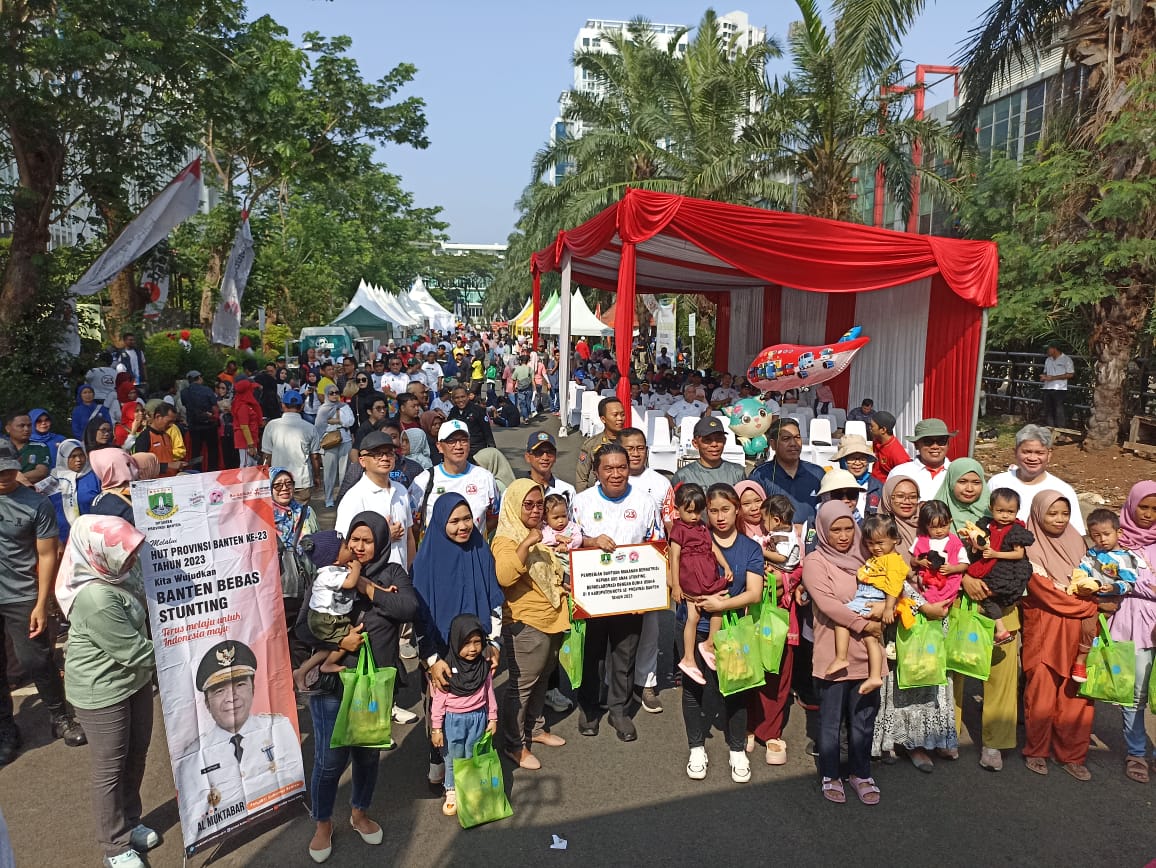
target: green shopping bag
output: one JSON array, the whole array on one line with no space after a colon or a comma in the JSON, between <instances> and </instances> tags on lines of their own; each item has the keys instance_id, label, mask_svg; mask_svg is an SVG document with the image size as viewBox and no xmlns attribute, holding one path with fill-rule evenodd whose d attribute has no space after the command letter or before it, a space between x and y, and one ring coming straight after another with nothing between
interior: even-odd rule
<instances>
[{"instance_id":1,"label":"green shopping bag","mask_svg":"<svg viewBox=\"0 0 1156 868\"><path fill-rule=\"evenodd\" d=\"M789 631L790 613L778 606L776 581L774 572L768 571L765 581L763 599L758 609L757 613L753 612L761 664L765 672L775 674L779 672Z\"/></svg>"},{"instance_id":2,"label":"green shopping bag","mask_svg":"<svg viewBox=\"0 0 1156 868\"><path fill-rule=\"evenodd\" d=\"M898 626L896 647L897 683L900 689L939 686L947 683L946 666L947 657L942 622L930 621L917 612L915 623L910 629Z\"/></svg>"},{"instance_id":3,"label":"green shopping bag","mask_svg":"<svg viewBox=\"0 0 1156 868\"><path fill-rule=\"evenodd\" d=\"M986 682L990 674L994 641L994 621L981 613L976 603L964 594L949 612L946 641L947 657L947 669Z\"/></svg>"},{"instance_id":4,"label":"green shopping bag","mask_svg":"<svg viewBox=\"0 0 1156 868\"><path fill-rule=\"evenodd\" d=\"M724 613L724 622L714 637L716 668L721 694L727 696L764 684L764 673L753 619L749 616L738 617L732 610Z\"/></svg>"},{"instance_id":5,"label":"green shopping bag","mask_svg":"<svg viewBox=\"0 0 1156 868\"><path fill-rule=\"evenodd\" d=\"M1116 641L1111 638L1105 616L1099 614L1100 634L1094 641L1087 658L1087 681L1079 686L1079 695L1086 698L1104 701L1130 707L1135 703L1135 647L1133 642Z\"/></svg>"},{"instance_id":6,"label":"green shopping bag","mask_svg":"<svg viewBox=\"0 0 1156 868\"><path fill-rule=\"evenodd\" d=\"M564 635L558 658L560 664L567 676L573 689L581 687L584 661L584 649L586 625L585 620L575 620L573 600L571 599L569 604L571 628Z\"/></svg>"},{"instance_id":7,"label":"green shopping bag","mask_svg":"<svg viewBox=\"0 0 1156 868\"><path fill-rule=\"evenodd\" d=\"M453 759L453 776L457 799L457 815L461 826L465 829L511 816L513 812L505 793L500 758L492 743L492 734L486 732L474 745L472 757Z\"/></svg>"},{"instance_id":8,"label":"green shopping bag","mask_svg":"<svg viewBox=\"0 0 1156 868\"><path fill-rule=\"evenodd\" d=\"M1156 715L1156 665L1151 666L1151 672L1148 685L1148 706L1150 711Z\"/></svg>"},{"instance_id":9,"label":"green shopping bag","mask_svg":"<svg viewBox=\"0 0 1156 868\"><path fill-rule=\"evenodd\" d=\"M368 640L362 643L356 667L343 669L339 674L343 688L343 695L330 742L330 748L349 746L387 748L392 747L391 728L394 687L397 673L394 667L376 668Z\"/></svg>"}]
</instances>

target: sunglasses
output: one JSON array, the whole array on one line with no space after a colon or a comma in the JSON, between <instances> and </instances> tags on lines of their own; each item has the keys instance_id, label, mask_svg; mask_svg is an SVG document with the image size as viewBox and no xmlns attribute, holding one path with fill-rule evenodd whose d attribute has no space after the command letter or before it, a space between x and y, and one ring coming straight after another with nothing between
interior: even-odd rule
<instances>
[{"instance_id":1,"label":"sunglasses","mask_svg":"<svg viewBox=\"0 0 1156 868\"><path fill-rule=\"evenodd\" d=\"M357 383L367 383L369 382L368 378L363 377L359 377L355 379Z\"/></svg>"},{"instance_id":2,"label":"sunglasses","mask_svg":"<svg viewBox=\"0 0 1156 868\"><path fill-rule=\"evenodd\" d=\"M944 446L948 445L950 438L946 436L940 436L936 437L925 437L920 439L919 443L925 445L933 445Z\"/></svg>"}]
</instances>

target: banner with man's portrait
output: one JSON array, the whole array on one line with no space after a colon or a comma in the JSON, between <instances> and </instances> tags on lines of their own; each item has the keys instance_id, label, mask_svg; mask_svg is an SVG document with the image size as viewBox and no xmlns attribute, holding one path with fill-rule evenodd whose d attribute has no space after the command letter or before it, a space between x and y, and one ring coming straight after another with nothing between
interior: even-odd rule
<instances>
[{"instance_id":1,"label":"banner with man's portrait","mask_svg":"<svg viewBox=\"0 0 1156 868\"><path fill-rule=\"evenodd\" d=\"M190 855L258 816L303 796L305 783L284 616L268 468L257 467L133 483L132 494L135 523L148 539L140 554L153 637L164 720L175 780L185 849Z\"/></svg>"}]
</instances>

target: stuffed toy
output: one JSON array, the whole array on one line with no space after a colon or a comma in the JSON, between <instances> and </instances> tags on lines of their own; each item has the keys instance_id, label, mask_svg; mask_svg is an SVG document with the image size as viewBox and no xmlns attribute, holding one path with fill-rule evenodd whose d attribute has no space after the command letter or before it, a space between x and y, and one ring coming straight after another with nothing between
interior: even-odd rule
<instances>
[{"instance_id":1,"label":"stuffed toy","mask_svg":"<svg viewBox=\"0 0 1156 868\"><path fill-rule=\"evenodd\" d=\"M743 446L745 454L749 457L755 457L766 452L769 444L764 434L772 424L774 418L767 410L763 402L757 398L746 398L737 402L734 406L721 408L727 414L729 426Z\"/></svg>"}]
</instances>

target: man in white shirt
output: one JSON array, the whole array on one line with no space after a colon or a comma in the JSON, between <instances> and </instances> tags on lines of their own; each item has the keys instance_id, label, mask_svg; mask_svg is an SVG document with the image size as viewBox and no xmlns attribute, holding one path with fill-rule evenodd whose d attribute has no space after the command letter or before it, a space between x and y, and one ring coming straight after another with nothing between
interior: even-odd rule
<instances>
[{"instance_id":1,"label":"man in white shirt","mask_svg":"<svg viewBox=\"0 0 1156 868\"><path fill-rule=\"evenodd\" d=\"M409 505L408 493L403 487L392 482L390 476L396 462L396 444L391 436L382 432L372 432L363 439L358 459L365 474L342 498L338 505L335 528L343 537L347 536L354 518L363 511L374 512L386 518L390 527L391 541L389 560L408 569L413 559L416 548L414 536L410 532L413 522L413 515Z\"/></svg>"},{"instance_id":2,"label":"man in white shirt","mask_svg":"<svg viewBox=\"0 0 1156 868\"><path fill-rule=\"evenodd\" d=\"M402 359L398 356L392 356L388 362L388 370L381 376L380 390L388 396L394 398L405 392L410 382L410 376L402 370Z\"/></svg>"},{"instance_id":3,"label":"man in white shirt","mask_svg":"<svg viewBox=\"0 0 1156 868\"><path fill-rule=\"evenodd\" d=\"M438 363L435 351L430 351L426 356L426 360L421 366L422 375L431 393L437 393L441 391L444 374L442 366Z\"/></svg>"},{"instance_id":4,"label":"man in white shirt","mask_svg":"<svg viewBox=\"0 0 1156 868\"><path fill-rule=\"evenodd\" d=\"M934 418L922 420L916 424L914 436L907 439L915 444L916 458L909 462L897 465L888 473L888 479L898 476L905 476L914 480L918 486L920 502L926 502L934 499L944 479L944 473L950 464L950 460L946 457L949 440L958 432L950 432L942 420Z\"/></svg>"},{"instance_id":5,"label":"man in white shirt","mask_svg":"<svg viewBox=\"0 0 1156 868\"><path fill-rule=\"evenodd\" d=\"M739 394L737 390L733 388L733 378L731 374L727 373L722 373L720 380L720 385L713 390L710 397L710 405L712 409L718 409L723 406L733 405L739 398Z\"/></svg>"},{"instance_id":6,"label":"man in white shirt","mask_svg":"<svg viewBox=\"0 0 1156 868\"><path fill-rule=\"evenodd\" d=\"M1042 394L1045 422L1050 427L1066 427L1066 416L1063 402L1069 381L1075 374L1073 361L1054 344L1050 344L1047 349L1047 357L1044 363L1044 371L1040 378L1042 383Z\"/></svg>"},{"instance_id":7,"label":"man in white shirt","mask_svg":"<svg viewBox=\"0 0 1156 868\"><path fill-rule=\"evenodd\" d=\"M557 460L557 449L555 437L544 431L536 431L529 436L524 457L525 462L529 470L528 477L538 484L543 486L546 495L557 493L572 501L576 491L573 485L556 477L552 472Z\"/></svg>"},{"instance_id":8,"label":"man in white shirt","mask_svg":"<svg viewBox=\"0 0 1156 868\"><path fill-rule=\"evenodd\" d=\"M478 530L485 534L496 528L500 504L500 500L495 478L490 472L468 461L469 447L469 429L463 421L455 419L444 422L439 430L437 447L444 460L432 468L419 474L410 486L409 497L415 523L425 527L438 497L449 491L460 493L469 503Z\"/></svg>"},{"instance_id":9,"label":"man in white shirt","mask_svg":"<svg viewBox=\"0 0 1156 868\"><path fill-rule=\"evenodd\" d=\"M612 551L618 546L642 543L665 537L657 507L648 492L630 485L628 453L617 443L608 443L593 455L593 469L598 484L576 495L572 504L572 515L584 534L583 547ZM608 719L621 741L630 742L637 740L637 730L626 711L631 696L639 638L643 619L641 614L620 614L587 619L583 681L577 692L579 704L579 733L585 736L597 736L599 727L598 700L602 681L598 668L605 659L609 685L607 699Z\"/></svg>"},{"instance_id":10,"label":"man in white shirt","mask_svg":"<svg viewBox=\"0 0 1156 868\"><path fill-rule=\"evenodd\" d=\"M667 415L671 422L673 436L677 436L684 418L700 418L709 412L709 406L703 401L696 399L696 387L689 383L684 387L682 397L670 404L666 411Z\"/></svg>"},{"instance_id":11,"label":"man in white shirt","mask_svg":"<svg viewBox=\"0 0 1156 868\"><path fill-rule=\"evenodd\" d=\"M93 389L95 402L103 405L110 396L115 397L115 379L118 372L116 368L111 365L112 359L110 353L102 352L99 358L100 365L87 371L85 377L85 383Z\"/></svg>"},{"instance_id":12,"label":"man in white shirt","mask_svg":"<svg viewBox=\"0 0 1156 868\"><path fill-rule=\"evenodd\" d=\"M1048 471L1053 443L1051 432L1045 427L1029 424L1020 429L1016 435L1015 464L1006 471L992 476L988 483L989 490L994 492L998 488L1010 488L1020 495L1019 519L1027 522L1035 494L1044 490L1054 490L1068 499L1071 513L1070 523L1082 536L1086 531L1083 517L1074 488Z\"/></svg>"},{"instance_id":13,"label":"man in white shirt","mask_svg":"<svg viewBox=\"0 0 1156 868\"><path fill-rule=\"evenodd\" d=\"M304 504L309 502L313 486L322 482L322 452L316 427L303 419L301 413L304 398L297 390L287 390L282 398L282 416L269 422L264 429L261 440L262 463L275 467L284 467L290 472L299 487L295 489L294 496L297 501Z\"/></svg>"},{"instance_id":14,"label":"man in white shirt","mask_svg":"<svg viewBox=\"0 0 1156 868\"><path fill-rule=\"evenodd\" d=\"M430 352L436 352L436 347L423 335L422 340L415 352L424 359Z\"/></svg>"},{"instance_id":15,"label":"man in white shirt","mask_svg":"<svg viewBox=\"0 0 1156 868\"><path fill-rule=\"evenodd\" d=\"M135 334L127 332L122 335L123 347L120 351L118 359L118 368L133 375L134 381L138 386L147 381L147 369L144 351L137 347Z\"/></svg>"}]
</instances>

